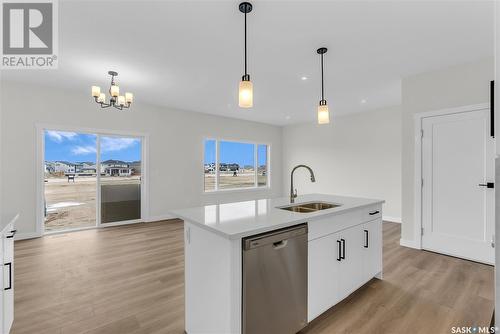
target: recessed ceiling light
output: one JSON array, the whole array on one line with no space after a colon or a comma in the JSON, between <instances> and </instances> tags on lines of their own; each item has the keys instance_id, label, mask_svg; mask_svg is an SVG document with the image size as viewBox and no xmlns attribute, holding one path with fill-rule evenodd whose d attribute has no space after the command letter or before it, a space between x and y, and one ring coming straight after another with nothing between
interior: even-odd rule
<instances>
[{"instance_id":1,"label":"recessed ceiling light","mask_svg":"<svg viewBox=\"0 0 500 334\"><path fill-rule=\"evenodd\" d=\"M307 80L309 78L305 76L302 76L301 79L303 81Z\"/></svg>"},{"instance_id":2,"label":"recessed ceiling light","mask_svg":"<svg viewBox=\"0 0 500 334\"><path fill-rule=\"evenodd\" d=\"M367 102L367 100L365 99L363 99L359 102L362 104L368 103Z\"/></svg>"},{"instance_id":3,"label":"recessed ceiling light","mask_svg":"<svg viewBox=\"0 0 500 334\"><path fill-rule=\"evenodd\" d=\"M286 120L290 120L291 117L288 115L286 116L285 117Z\"/></svg>"}]
</instances>

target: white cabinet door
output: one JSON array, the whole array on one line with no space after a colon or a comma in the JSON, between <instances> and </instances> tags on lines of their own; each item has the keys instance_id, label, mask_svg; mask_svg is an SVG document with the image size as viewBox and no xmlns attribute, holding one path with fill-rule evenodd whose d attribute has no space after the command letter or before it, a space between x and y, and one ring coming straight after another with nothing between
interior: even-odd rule
<instances>
[{"instance_id":1,"label":"white cabinet door","mask_svg":"<svg viewBox=\"0 0 500 334\"><path fill-rule=\"evenodd\" d=\"M10 332L14 317L14 240L12 231L13 229L12 224L9 224L4 230L2 234L3 244L3 306L3 333L6 334Z\"/></svg>"},{"instance_id":2,"label":"white cabinet door","mask_svg":"<svg viewBox=\"0 0 500 334\"><path fill-rule=\"evenodd\" d=\"M334 305L339 301L338 289L340 256L339 251L339 236L337 232L308 242L308 321L312 320L325 311Z\"/></svg>"},{"instance_id":3,"label":"white cabinet door","mask_svg":"<svg viewBox=\"0 0 500 334\"><path fill-rule=\"evenodd\" d=\"M363 225L363 273L364 282L366 282L382 271L382 219L378 219L364 224Z\"/></svg>"},{"instance_id":4,"label":"white cabinet door","mask_svg":"<svg viewBox=\"0 0 500 334\"><path fill-rule=\"evenodd\" d=\"M339 232L341 244L341 259L339 269L340 270L339 277L339 293L340 299L343 299L363 284L363 263L362 259L363 253L362 247L363 243L362 224Z\"/></svg>"}]
</instances>

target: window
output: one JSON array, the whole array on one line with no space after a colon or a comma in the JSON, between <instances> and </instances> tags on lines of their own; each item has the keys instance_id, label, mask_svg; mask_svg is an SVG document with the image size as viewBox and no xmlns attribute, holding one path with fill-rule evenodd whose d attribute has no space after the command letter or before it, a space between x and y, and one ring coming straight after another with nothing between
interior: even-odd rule
<instances>
[{"instance_id":1,"label":"window","mask_svg":"<svg viewBox=\"0 0 500 334\"><path fill-rule=\"evenodd\" d=\"M265 144L258 144L241 142L206 139L204 143L204 190L207 192L220 190L264 187L268 186L269 170L268 153L269 155L269 146Z\"/></svg>"},{"instance_id":2,"label":"window","mask_svg":"<svg viewBox=\"0 0 500 334\"><path fill-rule=\"evenodd\" d=\"M258 162L257 173L257 178L258 186L265 186L267 185L268 163L267 154L268 156L268 150L267 145L262 145L262 144L257 146L257 158Z\"/></svg>"},{"instance_id":3,"label":"window","mask_svg":"<svg viewBox=\"0 0 500 334\"><path fill-rule=\"evenodd\" d=\"M204 182L204 187L205 191L212 191L216 190L216 140L206 140L205 143L204 174L205 175Z\"/></svg>"}]
</instances>

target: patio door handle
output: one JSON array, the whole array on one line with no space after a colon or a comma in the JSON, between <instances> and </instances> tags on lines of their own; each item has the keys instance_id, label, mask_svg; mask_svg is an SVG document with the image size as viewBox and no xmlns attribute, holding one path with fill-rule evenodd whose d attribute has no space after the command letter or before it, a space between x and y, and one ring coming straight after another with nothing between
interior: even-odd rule
<instances>
[{"instance_id":1,"label":"patio door handle","mask_svg":"<svg viewBox=\"0 0 500 334\"><path fill-rule=\"evenodd\" d=\"M491 189L495 188L494 187L494 183L492 182L488 182L486 183L478 184L478 186L485 187Z\"/></svg>"}]
</instances>

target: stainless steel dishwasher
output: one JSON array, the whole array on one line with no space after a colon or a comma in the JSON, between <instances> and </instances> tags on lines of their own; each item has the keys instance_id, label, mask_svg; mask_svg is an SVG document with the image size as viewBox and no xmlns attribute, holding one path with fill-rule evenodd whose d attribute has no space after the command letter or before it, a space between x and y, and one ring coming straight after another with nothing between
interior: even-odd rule
<instances>
[{"instance_id":1,"label":"stainless steel dishwasher","mask_svg":"<svg viewBox=\"0 0 500 334\"><path fill-rule=\"evenodd\" d=\"M243 239L243 256L242 327L243 334L295 334L307 325L307 275L308 267L307 258L308 254L307 225L301 224L293 227L249 237Z\"/></svg>"}]
</instances>

